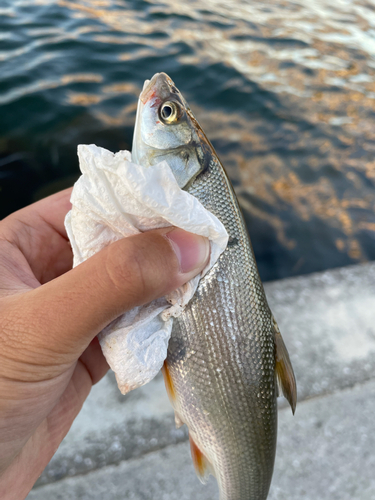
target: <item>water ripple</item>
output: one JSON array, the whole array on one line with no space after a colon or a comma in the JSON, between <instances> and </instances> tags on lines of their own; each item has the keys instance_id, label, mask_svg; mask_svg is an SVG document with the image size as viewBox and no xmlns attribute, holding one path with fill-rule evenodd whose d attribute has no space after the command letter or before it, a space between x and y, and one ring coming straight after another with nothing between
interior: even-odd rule
<instances>
[{"instance_id":1,"label":"water ripple","mask_svg":"<svg viewBox=\"0 0 375 500\"><path fill-rule=\"evenodd\" d=\"M2 214L31 200L33 189L77 172L76 145L81 142L94 142L114 150L130 146L138 94L144 80L159 70L169 72L186 96L221 157L235 186L250 230L262 277L267 280L375 258L375 137L373 124L375 111L375 0L268 1L214 0L181 2L176 0L39 0L31 3L25 0L5 0L0 10L1 41L0 152L3 159L21 151L34 158L21 171L30 171L30 189L22 198L5 194L2 199ZM2 184L2 193L17 185L8 168L9 184ZM22 167L14 163L14 172Z\"/></svg>"}]
</instances>

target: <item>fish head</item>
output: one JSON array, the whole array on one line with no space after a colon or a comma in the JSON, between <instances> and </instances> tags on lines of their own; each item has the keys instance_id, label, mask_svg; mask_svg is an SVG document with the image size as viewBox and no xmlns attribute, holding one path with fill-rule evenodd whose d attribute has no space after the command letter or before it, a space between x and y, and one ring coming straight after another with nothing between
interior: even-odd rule
<instances>
[{"instance_id":1,"label":"fish head","mask_svg":"<svg viewBox=\"0 0 375 500\"><path fill-rule=\"evenodd\" d=\"M139 99L133 140L132 155L132 161L144 167L150 167L164 160L167 162L181 188L187 187L207 166L211 146L182 95L168 75L164 73L156 73L151 80L146 80Z\"/></svg>"}]
</instances>

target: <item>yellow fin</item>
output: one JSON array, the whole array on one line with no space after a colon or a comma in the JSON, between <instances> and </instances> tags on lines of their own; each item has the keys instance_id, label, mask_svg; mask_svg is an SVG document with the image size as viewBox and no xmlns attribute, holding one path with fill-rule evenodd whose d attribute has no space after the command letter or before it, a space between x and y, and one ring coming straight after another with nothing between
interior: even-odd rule
<instances>
[{"instance_id":1,"label":"yellow fin","mask_svg":"<svg viewBox=\"0 0 375 500\"><path fill-rule=\"evenodd\" d=\"M294 415L297 402L297 390L295 377L293 369L286 346L285 345L277 324L274 318L272 318L275 332L276 360L276 368L277 380L284 396L288 401Z\"/></svg>"},{"instance_id":2,"label":"yellow fin","mask_svg":"<svg viewBox=\"0 0 375 500\"><path fill-rule=\"evenodd\" d=\"M194 441L192 437L189 435L191 454L195 470L197 475L199 479L203 484L206 483L210 474L213 474L212 467L210 463L205 456L201 451Z\"/></svg>"},{"instance_id":3,"label":"yellow fin","mask_svg":"<svg viewBox=\"0 0 375 500\"><path fill-rule=\"evenodd\" d=\"M162 369L163 376L165 385L167 392L167 393L172 404L175 403L176 399L176 393L167 362L165 359Z\"/></svg>"}]
</instances>

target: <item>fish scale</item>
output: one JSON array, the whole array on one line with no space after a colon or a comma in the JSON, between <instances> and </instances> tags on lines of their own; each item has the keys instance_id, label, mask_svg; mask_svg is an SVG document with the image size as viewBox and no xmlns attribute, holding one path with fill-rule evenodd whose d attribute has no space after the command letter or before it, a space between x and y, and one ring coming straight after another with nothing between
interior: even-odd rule
<instances>
[{"instance_id":1,"label":"fish scale","mask_svg":"<svg viewBox=\"0 0 375 500\"><path fill-rule=\"evenodd\" d=\"M277 427L277 379L294 412L296 401L296 388L293 370L282 338L267 302L244 221L231 184L214 150L181 94L167 75L160 73L145 83L138 106L132 153L134 161L147 168L163 160L167 161L179 185L196 198L223 223L229 236L228 245L215 264L200 281L195 294L181 315L175 318L163 372L166 385L176 416L176 425L184 423L188 426L193 460L198 476L204 482L210 472L217 478L221 500L266 500L272 476L275 455Z\"/></svg>"},{"instance_id":2,"label":"fish scale","mask_svg":"<svg viewBox=\"0 0 375 500\"><path fill-rule=\"evenodd\" d=\"M205 451L220 485L221 500L260 500L266 498L272 475L276 441L277 409L276 405L274 344L271 319L271 315L259 277L249 239L231 186L219 162L211 161L207 171L196 180L188 190L208 209L221 220L234 244L228 247L208 274L201 280L195 295L181 316L175 319L168 351L167 363L172 381L178 395L175 407L182 421L186 423L193 438Z\"/></svg>"}]
</instances>

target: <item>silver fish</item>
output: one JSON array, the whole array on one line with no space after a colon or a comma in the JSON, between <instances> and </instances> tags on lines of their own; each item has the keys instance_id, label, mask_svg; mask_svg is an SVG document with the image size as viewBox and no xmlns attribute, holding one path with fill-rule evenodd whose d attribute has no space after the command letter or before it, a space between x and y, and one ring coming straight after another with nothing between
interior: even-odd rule
<instances>
[{"instance_id":1,"label":"silver fish","mask_svg":"<svg viewBox=\"0 0 375 500\"><path fill-rule=\"evenodd\" d=\"M204 483L210 473L217 478L221 500L263 500L267 497L273 472L276 444L278 382L294 413L296 402L296 382L288 354L275 320L269 308L257 268L251 244L235 193L220 161L185 100L167 74L159 73L146 83L140 97L137 114L132 153L133 161L147 168L163 160L167 161L181 187L199 199L203 205L220 219L229 234L228 246L215 265L201 280L194 296L181 316L175 319L163 373L170 399L175 411L177 425L188 425L193 462L199 477Z\"/></svg>"}]
</instances>

